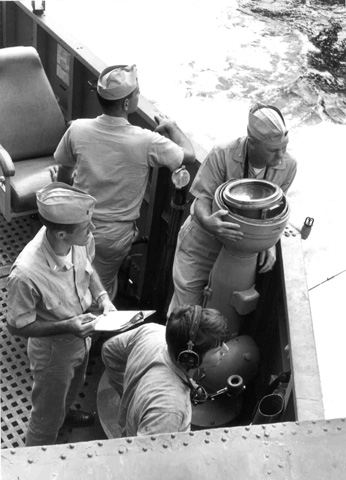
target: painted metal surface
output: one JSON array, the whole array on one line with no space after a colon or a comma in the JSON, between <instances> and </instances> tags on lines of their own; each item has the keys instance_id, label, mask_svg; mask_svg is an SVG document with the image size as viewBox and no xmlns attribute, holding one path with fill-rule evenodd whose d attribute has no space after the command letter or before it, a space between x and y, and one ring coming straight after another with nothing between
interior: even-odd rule
<instances>
[{"instance_id":1,"label":"painted metal surface","mask_svg":"<svg viewBox=\"0 0 346 480\"><path fill-rule=\"evenodd\" d=\"M294 383L293 387L296 416L297 420L311 420L324 418L324 411L320 378L309 299L300 234L292 230L281 238L282 262L282 276L285 280L285 294L287 322L289 337L290 360Z\"/></svg>"},{"instance_id":2,"label":"painted metal surface","mask_svg":"<svg viewBox=\"0 0 346 480\"><path fill-rule=\"evenodd\" d=\"M221 480L227 478L241 480L273 479L277 480L304 479L340 480L346 477L346 419L337 419L328 421L283 423L201 431L197 432L128 438L44 447L34 447L2 451L2 480L31 480L35 479L74 480L78 478L98 480L138 479L145 480L185 480L190 478Z\"/></svg>"}]
</instances>

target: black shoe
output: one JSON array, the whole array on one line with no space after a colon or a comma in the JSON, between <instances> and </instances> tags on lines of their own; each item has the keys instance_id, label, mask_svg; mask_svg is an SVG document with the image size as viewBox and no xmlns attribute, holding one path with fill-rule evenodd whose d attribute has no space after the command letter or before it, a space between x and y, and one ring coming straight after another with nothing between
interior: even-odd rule
<instances>
[{"instance_id":1,"label":"black shoe","mask_svg":"<svg viewBox=\"0 0 346 480\"><path fill-rule=\"evenodd\" d=\"M81 410L70 409L67 414L65 418L63 426L74 427L85 427L89 426L93 424L95 419L95 415Z\"/></svg>"}]
</instances>

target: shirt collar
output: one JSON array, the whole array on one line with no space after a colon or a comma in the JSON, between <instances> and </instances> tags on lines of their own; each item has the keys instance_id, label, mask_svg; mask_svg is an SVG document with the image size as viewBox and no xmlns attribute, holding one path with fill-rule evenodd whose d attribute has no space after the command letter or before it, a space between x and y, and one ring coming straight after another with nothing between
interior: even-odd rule
<instances>
[{"instance_id":1,"label":"shirt collar","mask_svg":"<svg viewBox=\"0 0 346 480\"><path fill-rule=\"evenodd\" d=\"M240 163L244 164L247 152L248 138L249 137L244 137L240 139L237 147L233 155L233 160L234 160ZM281 164L277 164L279 165L272 167L268 168L272 168L276 170L282 170L286 168L286 165L285 156L281 159Z\"/></svg>"},{"instance_id":2,"label":"shirt collar","mask_svg":"<svg viewBox=\"0 0 346 480\"><path fill-rule=\"evenodd\" d=\"M166 345L163 350L163 355L166 362L175 373L188 385L189 385L189 383L187 379L187 372L186 372L175 363L172 360L169 354L167 345Z\"/></svg>"},{"instance_id":3,"label":"shirt collar","mask_svg":"<svg viewBox=\"0 0 346 480\"><path fill-rule=\"evenodd\" d=\"M46 227L43 227L42 238L42 248L45 256L50 267L53 272L56 272L62 270L68 270L73 267L73 263L64 261L57 255L56 255L51 246L47 238L46 232L47 232ZM73 245L71 248L73 249ZM73 250L72 255L73 257Z\"/></svg>"},{"instance_id":4,"label":"shirt collar","mask_svg":"<svg viewBox=\"0 0 346 480\"><path fill-rule=\"evenodd\" d=\"M96 118L97 121L104 124L120 126L123 125L130 125L129 121L125 118L123 117L117 117L104 114L102 114Z\"/></svg>"}]
</instances>

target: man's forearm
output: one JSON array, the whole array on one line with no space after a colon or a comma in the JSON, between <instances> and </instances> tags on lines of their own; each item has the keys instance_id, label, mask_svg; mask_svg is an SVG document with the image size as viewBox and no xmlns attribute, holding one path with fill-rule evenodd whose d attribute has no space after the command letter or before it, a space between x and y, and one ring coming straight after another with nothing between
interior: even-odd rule
<instances>
[{"instance_id":1,"label":"man's forearm","mask_svg":"<svg viewBox=\"0 0 346 480\"><path fill-rule=\"evenodd\" d=\"M169 136L172 141L181 147L184 151L184 157L183 164L192 164L195 160L195 152L191 142L189 139L180 129L174 122L169 129Z\"/></svg>"},{"instance_id":2,"label":"man's forearm","mask_svg":"<svg viewBox=\"0 0 346 480\"><path fill-rule=\"evenodd\" d=\"M209 231L209 229L206 220L212 213L212 202L207 199L196 198L195 204L194 207L194 215L195 215L198 222L202 227Z\"/></svg>"},{"instance_id":3,"label":"man's forearm","mask_svg":"<svg viewBox=\"0 0 346 480\"><path fill-rule=\"evenodd\" d=\"M73 177L72 179L74 169L73 167L69 167L60 165L58 170L57 177L57 181L65 183L69 185L72 185L73 181Z\"/></svg>"},{"instance_id":4,"label":"man's forearm","mask_svg":"<svg viewBox=\"0 0 346 480\"><path fill-rule=\"evenodd\" d=\"M193 146L191 142L174 121L167 119L159 119L157 116L156 119L159 124L155 131L168 138L179 146L183 149L184 153L183 164L192 164L195 160L195 152Z\"/></svg>"},{"instance_id":5,"label":"man's forearm","mask_svg":"<svg viewBox=\"0 0 346 480\"><path fill-rule=\"evenodd\" d=\"M100 293L105 292L104 294L106 294L107 293L100 280L99 276L94 268L93 272L90 278L90 281L89 288L93 298L96 302L99 299L100 295Z\"/></svg>"},{"instance_id":6,"label":"man's forearm","mask_svg":"<svg viewBox=\"0 0 346 480\"><path fill-rule=\"evenodd\" d=\"M33 337L39 337L50 336L54 335L61 334L71 333L70 324L69 320L64 320L56 322L49 322L45 321L35 320L35 321L21 328L17 328L9 325L7 325L9 332L13 335L21 336L26 338Z\"/></svg>"}]
</instances>

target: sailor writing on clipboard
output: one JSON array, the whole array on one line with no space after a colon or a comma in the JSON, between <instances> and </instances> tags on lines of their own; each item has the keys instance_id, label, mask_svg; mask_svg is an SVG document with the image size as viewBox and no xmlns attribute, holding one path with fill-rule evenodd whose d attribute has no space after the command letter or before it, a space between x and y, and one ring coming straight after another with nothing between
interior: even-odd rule
<instances>
[{"instance_id":1,"label":"sailor writing on clipboard","mask_svg":"<svg viewBox=\"0 0 346 480\"><path fill-rule=\"evenodd\" d=\"M53 183L37 192L38 210L43 226L32 241L28 243L16 260L11 270L8 281L8 329L11 334L28 338L28 354L33 375L32 407L26 439L26 446L49 445L55 443L60 428L63 424L75 427L87 426L93 423L94 416L84 411L69 409L84 383L91 341L90 335L95 331L96 317L89 310L93 302L98 304L99 312L106 314L115 308L104 289L96 272L92 267L94 252L93 225L91 221L95 200L92 196L78 189L62 183Z\"/></svg>"}]
</instances>

